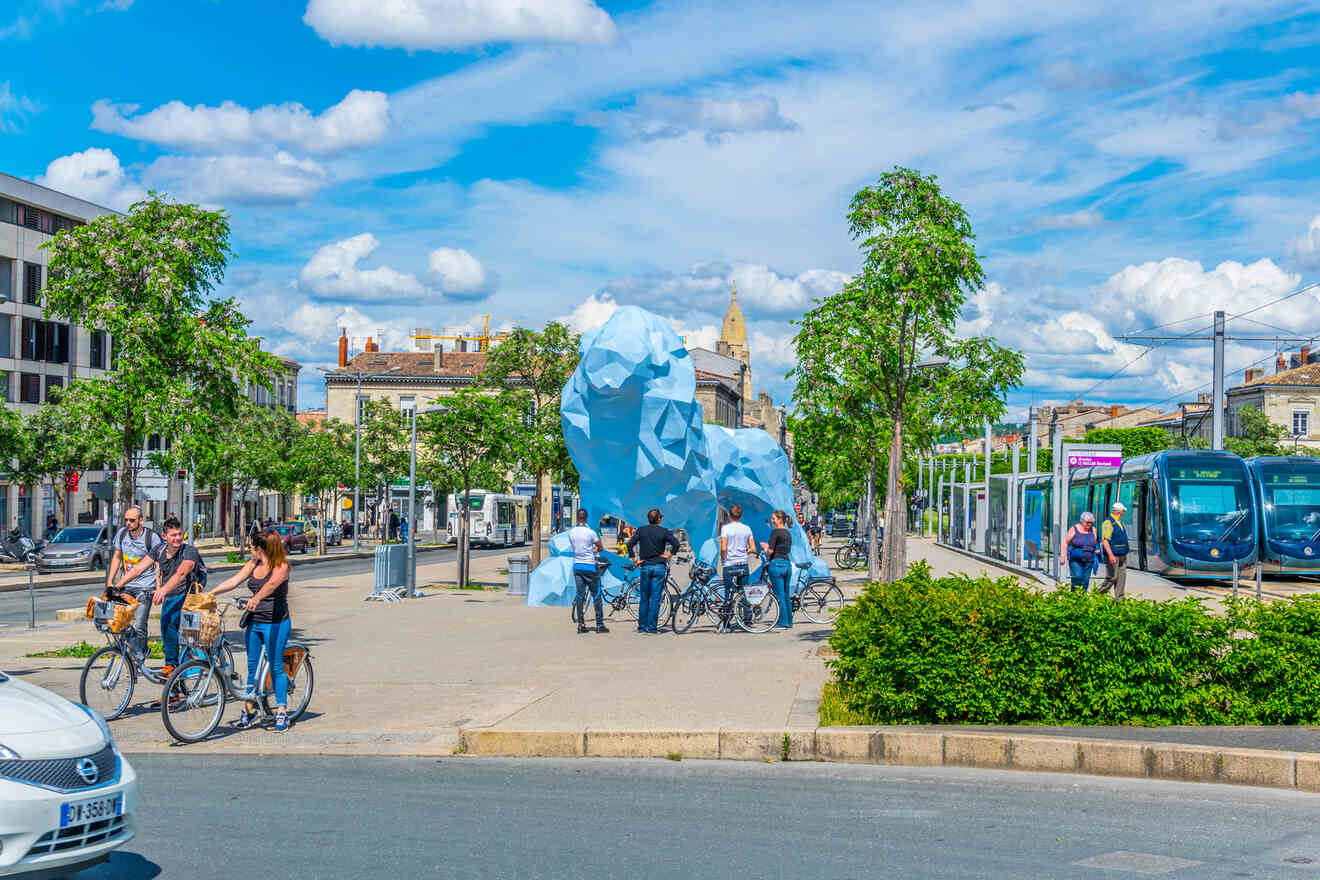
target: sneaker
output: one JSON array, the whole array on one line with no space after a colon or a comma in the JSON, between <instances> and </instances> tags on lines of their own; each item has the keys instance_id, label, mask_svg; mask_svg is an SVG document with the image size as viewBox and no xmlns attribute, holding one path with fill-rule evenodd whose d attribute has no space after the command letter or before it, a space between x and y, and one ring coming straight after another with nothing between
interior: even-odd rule
<instances>
[{"instance_id":1,"label":"sneaker","mask_svg":"<svg viewBox=\"0 0 1320 880\"><path fill-rule=\"evenodd\" d=\"M579 624L577 628L577 633L582 634L587 633L590 631L584 624Z\"/></svg>"},{"instance_id":2,"label":"sneaker","mask_svg":"<svg viewBox=\"0 0 1320 880\"><path fill-rule=\"evenodd\" d=\"M598 624L595 628L595 633L608 633L609 631L607 627L603 624Z\"/></svg>"},{"instance_id":3,"label":"sneaker","mask_svg":"<svg viewBox=\"0 0 1320 880\"><path fill-rule=\"evenodd\" d=\"M255 723L257 716L256 710L250 710L245 707L242 711L236 723L236 727L240 729L246 729L250 727Z\"/></svg>"},{"instance_id":4,"label":"sneaker","mask_svg":"<svg viewBox=\"0 0 1320 880\"><path fill-rule=\"evenodd\" d=\"M276 732L283 732L287 731L289 727L289 723L287 711L279 711L276 715L274 730Z\"/></svg>"},{"instance_id":5,"label":"sneaker","mask_svg":"<svg viewBox=\"0 0 1320 880\"><path fill-rule=\"evenodd\" d=\"M161 668L159 674L163 679L167 679L171 675L175 668L175 666L171 665L166 665Z\"/></svg>"}]
</instances>

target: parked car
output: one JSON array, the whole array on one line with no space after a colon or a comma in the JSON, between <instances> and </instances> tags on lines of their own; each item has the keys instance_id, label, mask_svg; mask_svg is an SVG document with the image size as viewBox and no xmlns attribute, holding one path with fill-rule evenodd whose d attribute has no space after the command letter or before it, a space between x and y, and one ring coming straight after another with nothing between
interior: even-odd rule
<instances>
[{"instance_id":1,"label":"parked car","mask_svg":"<svg viewBox=\"0 0 1320 880\"><path fill-rule=\"evenodd\" d=\"M111 538L109 527L101 524L63 527L54 536L37 554L37 566L39 571L44 572L84 569L90 571L102 570L106 568L113 554L110 544Z\"/></svg>"},{"instance_id":2,"label":"parked car","mask_svg":"<svg viewBox=\"0 0 1320 880\"><path fill-rule=\"evenodd\" d=\"M353 537L353 524L351 520L346 518L340 523L341 535L343 537Z\"/></svg>"},{"instance_id":3,"label":"parked car","mask_svg":"<svg viewBox=\"0 0 1320 880\"><path fill-rule=\"evenodd\" d=\"M314 540L316 532L315 520L305 517L298 517L286 521L290 524L301 528L304 533L309 536L309 540Z\"/></svg>"},{"instance_id":4,"label":"parked car","mask_svg":"<svg viewBox=\"0 0 1320 880\"><path fill-rule=\"evenodd\" d=\"M273 526L274 531L279 534L284 545L287 555L296 552L300 552L305 554L309 552L309 542L307 534L302 529L301 525L297 523L281 523Z\"/></svg>"},{"instance_id":5,"label":"parked car","mask_svg":"<svg viewBox=\"0 0 1320 880\"><path fill-rule=\"evenodd\" d=\"M0 672L0 824L4 848L0 849L0 876L35 874L42 876L70 874L104 861L109 853L134 838L138 793L136 772L118 750L107 724L98 713L32 684L12 679Z\"/></svg>"},{"instance_id":6,"label":"parked car","mask_svg":"<svg viewBox=\"0 0 1320 880\"><path fill-rule=\"evenodd\" d=\"M338 523L327 520L325 523L325 543L327 547L341 545L343 541L343 534ZM316 529L320 526L321 520L311 520L313 527L312 540L316 540Z\"/></svg>"}]
</instances>

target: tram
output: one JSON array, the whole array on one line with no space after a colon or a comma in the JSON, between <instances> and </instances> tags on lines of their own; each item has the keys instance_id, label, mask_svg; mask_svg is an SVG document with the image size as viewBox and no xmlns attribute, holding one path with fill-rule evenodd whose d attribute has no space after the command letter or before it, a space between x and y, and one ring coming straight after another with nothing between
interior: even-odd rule
<instances>
[{"instance_id":1,"label":"tram","mask_svg":"<svg viewBox=\"0 0 1320 880\"><path fill-rule=\"evenodd\" d=\"M1259 555L1263 572L1281 574L1320 574L1320 459L1306 456L1258 456L1245 461L1252 478L1258 519Z\"/></svg>"},{"instance_id":2,"label":"tram","mask_svg":"<svg viewBox=\"0 0 1320 880\"><path fill-rule=\"evenodd\" d=\"M1129 536L1128 565L1172 578L1232 578L1235 561L1240 575L1250 574L1257 559L1257 504L1246 462L1229 452L1193 450L1168 450L1128 459L1119 467L1093 467L1073 471L1067 502L1069 524L1077 522L1082 512L1091 511L1099 524L1108 515L1113 502L1121 502L1127 509L1124 520ZM1055 555L1062 537L1053 535L1048 511L1053 510L1051 477L1040 474L1025 481L1026 537L1044 558Z\"/></svg>"}]
</instances>

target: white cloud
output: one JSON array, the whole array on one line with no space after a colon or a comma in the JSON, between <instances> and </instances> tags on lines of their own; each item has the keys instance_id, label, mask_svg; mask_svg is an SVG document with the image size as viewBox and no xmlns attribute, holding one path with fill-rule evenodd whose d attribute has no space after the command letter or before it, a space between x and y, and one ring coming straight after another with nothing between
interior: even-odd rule
<instances>
[{"instance_id":1,"label":"white cloud","mask_svg":"<svg viewBox=\"0 0 1320 880\"><path fill-rule=\"evenodd\" d=\"M702 348L713 351L720 336L721 328L713 324L690 326L679 319L671 316L666 319L670 326L680 337L687 348Z\"/></svg>"},{"instance_id":2,"label":"white cloud","mask_svg":"<svg viewBox=\"0 0 1320 880\"><path fill-rule=\"evenodd\" d=\"M723 314L727 306L732 286L736 284L741 305L750 315L799 315L811 306L813 300L839 292L850 277L846 273L823 269L809 269L795 275L782 275L765 265L744 263L729 265L717 262L693 265L685 274L658 272L609 281L604 290L623 303Z\"/></svg>"},{"instance_id":3,"label":"white cloud","mask_svg":"<svg viewBox=\"0 0 1320 880\"><path fill-rule=\"evenodd\" d=\"M403 48L413 50L442 50L505 42L542 42L608 45L619 37L611 17L591 0L391 0L385 3L364 3L359 0L309 0L303 21L333 45Z\"/></svg>"},{"instance_id":4,"label":"white cloud","mask_svg":"<svg viewBox=\"0 0 1320 880\"><path fill-rule=\"evenodd\" d=\"M608 293L594 294L574 308L569 314L558 317L554 320L564 324L577 333L584 333L604 325L619 307Z\"/></svg>"},{"instance_id":5,"label":"white cloud","mask_svg":"<svg viewBox=\"0 0 1320 880\"><path fill-rule=\"evenodd\" d=\"M749 344L753 365L760 370L756 381L759 386L770 378L767 374L779 375L797 363L796 346L794 333L770 334L760 331L753 331L749 339Z\"/></svg>"},{"instance_id":6,"label":"white cloud","mask_svg":"<svg viewBox=\"0 0 1320 880\"><path fill-rule=\"evenodd\" d=\"M1320 270L1320 215L1316 215L1311 221L1307 230L1301 235L1291 240L1288 245L1288 254L1300 265L1306 268Z\"/></svg>"},{"instance_id":7,"label":"white cloud","mask_svg":"<svg viewBox=\"0 0 1320 880\"><path fill-rule=\"evenodd\" d=\"M103 11L125 11L131 8L136 0L104 0L99 9Z\"/></svg>"},{"instance_id":8,"label":"white cloud","mask_svg":"<svg viewBox=\"0 0 1320 880\"><path fill-rule=\"evenodd\" d=\"M299 286L309 291L314 298L329 299L351 298L360 301L370 301L386 303L414 303L428 295L427 289L413 274L400 272L385 266L373 269L362 269L357 266L379 248L379 241L371 233L364 233L353 237L321 247L302 268L299 275Z\"/></svg>"},{"instance_id":9,"label":"white cloud","mask_svg":"<svg viewBox=\"0 0 1320 880\"><path fill-rule=\"evenodd\" d=\"M1069 213L1044 215L1038 218L1035 225L1039 229L1047 230L1064 229L1085 229L1097 227L1105 222L1105 218L1099 211L1091 210L1081 210Z\"/></svg>"},{"instance_id":10,"label":"white cloud","mask_svg":"<svg viewBox=\"0 0 1320 880\"><path fill-rule=\"evenodd\" d=\"M1284 98L1283 105L1286 110L1305 120L1320 119L1320 93L1309 94L1302 92L1297 92L1288 95Z\"/></svg>"},{"instance_id":11,"label":"white cloud","mask_svg":"<svg viewBox=\"0 0 1320 880\"><path fill-rule=\"evenodd\" d=\"M200 105L191 107L179 101L171 101L148 112L135 115L138 107L99 100L94 103L92 129L184 150L207 153L276 145L299 149L315 154L330 154L380 142L389 127L388 99L383 92L352 90L343 100L316 115L299 103L264 106L251 110L228 100L215 107Z\"/></svg>"},{"instance_id":12,"label":"white cloud","mask_svg":"<svg viewBox=\"0 0 1320 880\"><path fill-rule=\"evenodd\" d=\"M473 300L485 298L493 293L497 285L496 280L474 256L464 249L443 247L432 250L428 256L428 265L440 287L451 299Z\"/></svg>"},{"instance_id":13,"label":"white cloud","mask_svg":"<svg viewBox=\"0 0 1320 880\"><path fill-rule=\"evenodd\" d=\"M778 99L768 95L755 95L744 97L695 97L656 95L645 95L639 98L632 109L586 114L581 120L590 125L613 125L644 141L682 137L690 132L702 133L708 144L722 144L729 135L739 133L798 130L797 124L781 115Z\"/></svg>"},{"instance_id":14,"label":"white cloud","mask_svg":"<svg viewBox=\"0 0 1320 880\"><path fill-rule=\"evenodd\" d=\"M41 105L23 95L19 95L12 92L10 81L2 81L0 85L0 133L14 134L22 131L29 117L38 113L44 109Z\"/></svg>"},{"instance_id":15,"label":"white cloud","mask_svg":"<svg viewBox=\"0 0 1320 880\"><path fill-rule=\"evenodd\" d=\"M194 156L165 155L153 162L143 173L143 177L158 189L169 191L182 197L210 204L238 203L277 204L304 201L332 182L328 171L314 160L299 158L280 150L272 156L242 155Z\"/></svg>"},{"instance_id":16,"label":"white cloud","mask_svg":"<svg viewBox=\"0 0 1320 880\"><path fill-rule=\"evenodd\" d=\"M123 211L127 210L132 203L146 196L146 191L129 177L112 151L100 148L91 149L58 158L48 165L45 174L35 177L37 183L55 190L101 205Z\"/></svg>"}]
</instances>

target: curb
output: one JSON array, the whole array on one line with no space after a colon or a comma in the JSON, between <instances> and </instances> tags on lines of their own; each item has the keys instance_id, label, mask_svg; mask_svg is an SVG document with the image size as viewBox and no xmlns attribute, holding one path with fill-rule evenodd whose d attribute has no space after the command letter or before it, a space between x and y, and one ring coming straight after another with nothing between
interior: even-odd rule
<instances>
[{"instance_id":1,"label":"curb","mask_svg":"<svg viewBox=\"0 0 1320 880\"><path fill-rule=\"evenodd\" d=\"M105 584L105 571L94 572L72 577L67 576L37 575L33 589L38 590L74 586L95 586ZM374 551L363 551L356 553L329 554L303 557L289 560L293 567L340 561L348 561L373 558ZM219 573L234 571L241 567L243 563L218 562L214 564L207 562L208 572ZM0 593L17 592L27 592L28 584L20 582L11 584L0 584ZM446 549L452 545L417 546L417 554Z\"/></svg>"},{"instance_id":2,"label":"curb","mask_svg":"<svg viewBox=\"0 0 1320 880\"><path fill-rule=\"evenodd\" d=\"M1320 792L1320 753L1225 748L1152 742L998 734L962 734L891 728L833 727L797 730L706 730L632 731L618 730L536 731L460 728L458 754L486 757L590 757L802 761L919 766L948 766L1080 774L1243 785Z\"/></svg>"}]
</instances>

